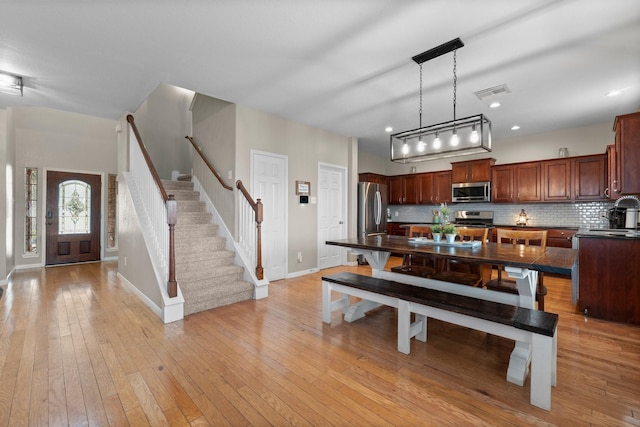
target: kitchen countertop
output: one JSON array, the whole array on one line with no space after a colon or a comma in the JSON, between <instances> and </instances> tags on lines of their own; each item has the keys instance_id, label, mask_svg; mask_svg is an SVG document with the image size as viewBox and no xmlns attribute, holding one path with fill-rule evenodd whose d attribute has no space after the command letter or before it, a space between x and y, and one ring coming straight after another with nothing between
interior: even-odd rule
<instances>
[{"instance_id":1,"label":"kitchen countertop","mask_svg":"<svg viewBox=\"0 0 640 427\"><path fill-rule=\"evenodd\" d=\"M543 225L529 226L517 226L514 224L493 224L488 228L507 228L516 227L519 229L553 229L574 230L578 231L580 227L570 226L547 226ZM427 222L403 221L387 221L390 223L401 224L400 227L403 228L408 227L411 225L435 225L435 223Z\"/></svg>"},{"instance_id":2,"label":"kitchen countertop","mask_svg":"<svg viewBox=\"0 0 640 427\"><path fill-rule=\"evenodd\" d=\"M575 236L581 238L594 238L617 239L621 239L636 240L640 239L640 231L632 229L579 229Z\"/></svg>"}]
</instances>

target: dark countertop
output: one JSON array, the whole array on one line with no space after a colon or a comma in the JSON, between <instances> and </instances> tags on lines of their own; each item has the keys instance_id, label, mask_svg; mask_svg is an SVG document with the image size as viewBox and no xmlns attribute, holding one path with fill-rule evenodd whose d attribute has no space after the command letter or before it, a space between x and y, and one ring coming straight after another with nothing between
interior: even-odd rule
<instances>
[{"instance_id":1,"label":"dark countertop","mask_svg":"<svg viewBox=\"0 0 640 427\"><path fill-rule=\"evenodd\" d=\"M614 239L636 240L640 240L640 231L629 229L579 229L575 237L582 238Z\"/></svg>"},{"instance_id":2,"label":"dark countertop","mask_svg":"<svg viewBox=\"0 0 640 427\"><path fill-rule=\"evenodd\" d=\"M507 224L509 225L501 224L494 224L488 228L507 228L516 227L519 229L553 229L574 230L578 231L580 227L570 226L547 226L543 225L529 226L517 226L514 224ZM387 221L390 223L401 224L400 226L401 228L408 227L411 225L434 225L434 223L428 222L402 221Z\"/></svg>"}]
</instances>

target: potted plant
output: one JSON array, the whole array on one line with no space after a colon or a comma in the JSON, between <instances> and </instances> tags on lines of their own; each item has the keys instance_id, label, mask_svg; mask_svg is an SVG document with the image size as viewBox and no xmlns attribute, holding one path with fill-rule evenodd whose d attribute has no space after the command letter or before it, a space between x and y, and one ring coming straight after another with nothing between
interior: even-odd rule
<instances>
[{"instance_id":1,"label":"potted plant","mask_svg":"<svg viewBox=\"0 0 640 427\"><path fill-rule=\"evenodd\" d=\"M448 224L443 227L442 232L445 234L447 243L452 243L455 241L455 237L457 233L456 230L455 225L451 224Z\"/></svg>"},{"instance_id":2,"label":"potted plant","mask_svg":"<svg viewBox=\"0 0 640 427\"><path fill-rule=\"evenodd\" d=\"M446 204L447 203L442 203L440 209L440 214L442 223L448 224L450 220L449 217L451 210Z\"/></svg>"},{"instance_id":3,"label":"potted plant","mask_svg":"<svg viewBox=\"0 0 640 427\"><path fill-rule=\"evenodd\" d=\"M440 242L442 236L443 226L439 224L436 224L431 226L431 231L433 238L434 242Z\"/></svg>"}]
</instances>

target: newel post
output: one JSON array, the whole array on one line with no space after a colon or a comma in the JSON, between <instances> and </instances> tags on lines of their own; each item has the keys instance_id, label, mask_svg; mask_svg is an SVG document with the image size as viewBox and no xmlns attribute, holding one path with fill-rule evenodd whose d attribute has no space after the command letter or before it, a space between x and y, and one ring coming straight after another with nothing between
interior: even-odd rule
<instances>
[{"instance_id":1,"label":"newel post","mask_svg":"<svg viewBox=\"0 0 640 427\"><path fill-rule=\"evenodd\" d=\"M256 272L256 277L261 281L264 277L262 262L262 255L261 232L261 224L263 220L263 205L261 199L257 199L256 203L255 216L257 236L257 249Z\"/></svg>"},{"instance_id":2,"label":"newel post","mask_svg":"<svg viewBox=\"0 0 640 427\"><path fill-rule=\"evenodd\" d=\"M175 199L174 195L170 194L166 202L167 216L167 220L169 227L169 267L168 265L169 273L167 288L169 297L173 298L177 296L177 283L175 275L175 255L174 232L174 228L177 221L177 202Z\"/></svg>"}]
</instances>

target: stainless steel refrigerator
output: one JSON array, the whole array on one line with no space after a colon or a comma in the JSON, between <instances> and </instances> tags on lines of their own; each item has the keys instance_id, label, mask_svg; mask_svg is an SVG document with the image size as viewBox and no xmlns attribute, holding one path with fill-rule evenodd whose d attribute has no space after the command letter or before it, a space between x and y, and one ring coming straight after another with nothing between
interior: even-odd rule
<instances>
[{"instance_id":1,"label":"stainless steel refrigerator","mask_svg":"<svg viewBox=\"0 0 640 427\"><path fill-rule=\"evenodd\" d=\"M386 185L369 182L360 182L358 185L358 216L357 229L358 237L364 237L374 235L383 235L387 234L387 204L388 198Z\"/></svg>"}]
</instances>

